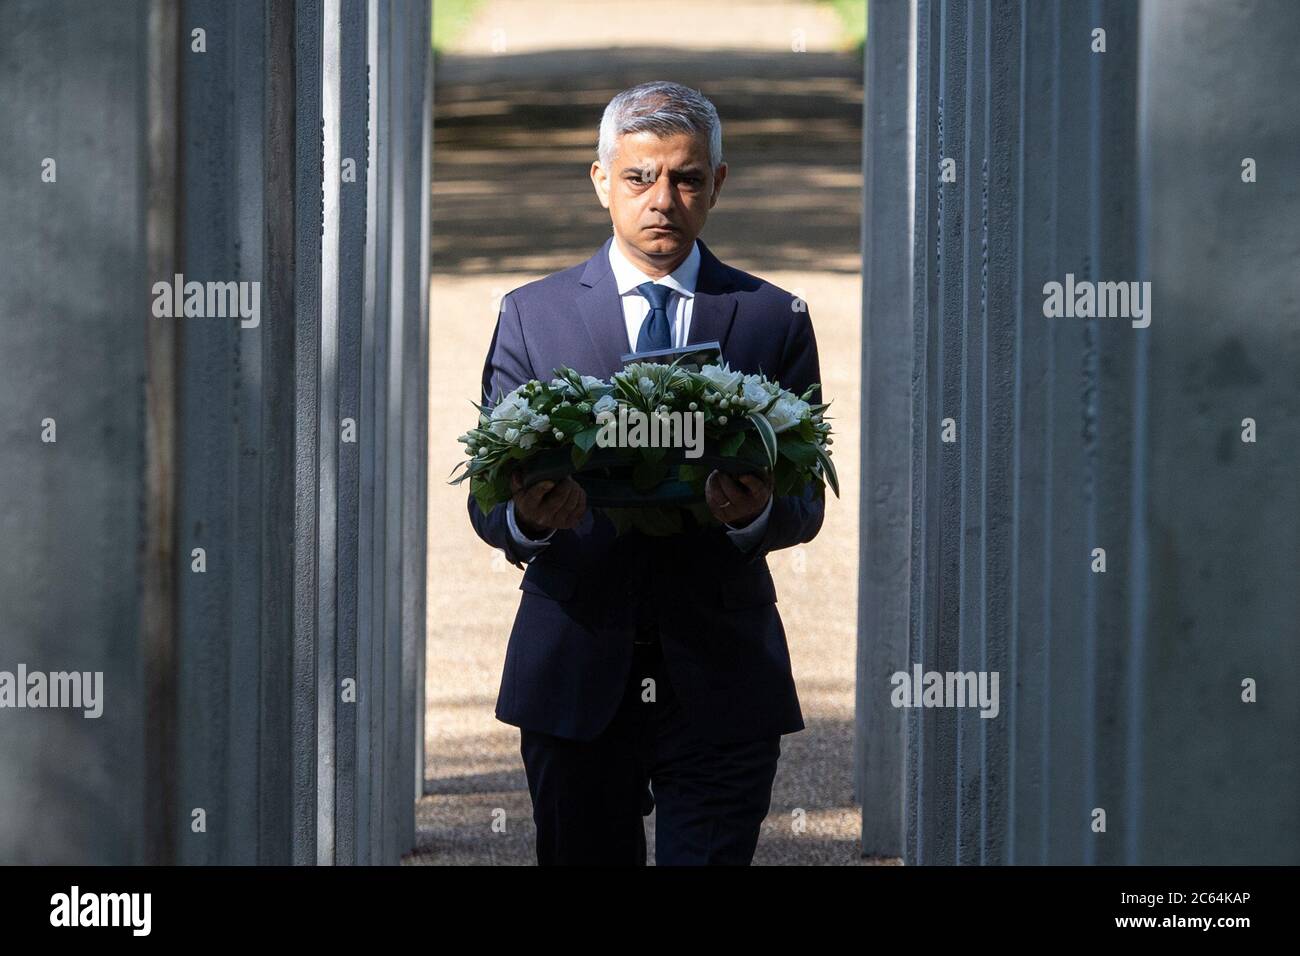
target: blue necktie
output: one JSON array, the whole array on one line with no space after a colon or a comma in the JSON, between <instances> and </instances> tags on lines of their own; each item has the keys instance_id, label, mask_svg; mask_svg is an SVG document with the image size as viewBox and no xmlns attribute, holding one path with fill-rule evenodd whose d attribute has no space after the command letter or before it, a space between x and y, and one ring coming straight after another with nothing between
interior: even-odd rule
<instances>
[{"instance_id":1,"label":"blue necktie","mask_svg":"<svg viewBox=\"0 0 1300 956\"><path fill-rule=\"evenodd\" d=\"M666 308L673 291L670 287L652 282L644 282L636 288L650 303L651 308L640 329L636 346L637 352L672 348L672 337Z\"/></svg>"}]
</instances>

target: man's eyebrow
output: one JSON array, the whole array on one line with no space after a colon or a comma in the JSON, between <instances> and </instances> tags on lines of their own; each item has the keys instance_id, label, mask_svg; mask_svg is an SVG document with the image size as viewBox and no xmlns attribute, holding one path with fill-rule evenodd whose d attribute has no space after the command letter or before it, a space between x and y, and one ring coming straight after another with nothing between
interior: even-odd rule
<instances>
[{"instance_id":1,"label":"man's eyebrow","mask_svg":"<svg viewBox=\"0 0 1300 956\"><path fill-rule=\"evenodd\" d=\"M670 174L683 175L702 175L705 169L700 166L693 165L670 170ZM622 174L636 173L637 175L653 174L653 167L647 164L640 166L630 166L626 167L622 170Z\"/></svg>"}]
</instances>

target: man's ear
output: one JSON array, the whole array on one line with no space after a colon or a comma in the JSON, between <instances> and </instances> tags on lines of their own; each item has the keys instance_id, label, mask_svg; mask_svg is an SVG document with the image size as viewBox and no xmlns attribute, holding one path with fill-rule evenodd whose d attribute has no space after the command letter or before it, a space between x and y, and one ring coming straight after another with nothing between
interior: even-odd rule
<instances>
[{"instance_id":1,"label":"man's ear","mask_svg":"<svg viewBox=\"0 0 1300 956\"><path fill-rule=\"evenodd\" d=\"M609 209L609 177L600 163L597 161L592 163L590 175L599 200L604 208Z\"/></svg>"},{"instance_id":2,"label":"man's ear","mask_svg":"<svg viewBox=\"0 0 1300 956\"><path fill-rule=\"evenodd\" d=\"M714 175L713 188L710 203L710 209L715 205L726 177L728 167L726 163L721 163L715 171Z\"/></svg>"}]
</instances>

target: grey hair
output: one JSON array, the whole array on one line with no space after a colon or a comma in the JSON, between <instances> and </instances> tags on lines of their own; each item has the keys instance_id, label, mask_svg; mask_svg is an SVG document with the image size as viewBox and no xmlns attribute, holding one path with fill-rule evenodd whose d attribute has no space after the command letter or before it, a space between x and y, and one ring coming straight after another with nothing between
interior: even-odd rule
<instances>
[{"instance_id":1,"label":"grey hair","mask_svg":"<svg viewBox=\"0 0 1300 956\"><path fill-rule=\"evenodd\" d=\"M610 170L616 150L618 137L627 133L650 132L662 137L680 133L703 135L707 141L710 166L714 171L723 163L721 122L714 104L696 90L669 81L652 81L632 87L617 94L605 108L599 129L598 158L605 170Z\"/></svg>"}]
</instances>

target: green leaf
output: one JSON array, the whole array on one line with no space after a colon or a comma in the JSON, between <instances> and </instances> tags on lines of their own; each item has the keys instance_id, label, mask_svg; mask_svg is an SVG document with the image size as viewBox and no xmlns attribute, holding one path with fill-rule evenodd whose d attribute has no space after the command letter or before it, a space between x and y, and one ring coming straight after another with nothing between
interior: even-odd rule
<instances>
[{"instance_id":1,"label":"green leaf","mask_svg":"<svg viewBox=\"0 0 1300 956\"><path fill-rule=\"evenodd\" d=\"M774 494L781 496L793 493L800 482L800 469L791 461L783 459L778 462L774 472Z\"/></svg>"},{"instance_id":2,"label":"green leaf","mask_svg":"<svg viewBox=\"0 0 1300 956\"><path fill-rule=\"evenodd\" d=\"M577 433L574 437L574 442L575 446L585 452L589 452L594 445L601 430L601 426L592 426Z\"/></svg>"},{"instance_id":3,"label":"green leaf","mask_svg":"<svg viewBox=\"0 0 1300 956\"><path fill-rule=\"evenodd\" d=\"M490 483L485 482L475 485L472 484L472 494L482 513L486 515L490 512L497 502L495 499L495 493Z\"/></svg>"},{"instance_id":4,"label":"green leaf","mask_svg":"<svg viewBox=\"0 0 1300 956\"><path fill-rule=\"evenodd\" d=\"M823 474L838 498L840 494L838 479L835 467L828 454L821 449L817 449L817 453L822 469Z\"/></svg>"},{"instance_id":5,"label":"green leaf","mask_svg":"<svg viewBox=\"0 0 1300 956\"><path fill-rule=\"evenodd\" d=\"M777 458L777 437L775 431L766 416L758 413L750 414L750 420L753 424L763 444L767 457L769 466L775 465Z\"/></svg>"},{"instance_id":6,"label":"green leaf","mask_svg":"<svg viewBox=\"0 0 1300 956\"><path fill-rule=\"evenodd\" d=\"M724 457L734 457L738 452L746 437L746 432L742 431L737 431L722 440L719 447L719 453Z\"/></svg>"},{"instance_id":7,"label":"green leaf","mask_svg":"<svg viewBox=\"0 0 1300 956\"><path fill-rule=\"evenodd\" d=\"M779 450L784 457L797 464L806 468L810 468L816 464L818 460L817 446L811 442L792 432L784 432L779 437Z\"/></svg>"},{"instance_id":8,"label":"green leaf","mask_svg":"<svg viewBox=\"0 0 1300 956\"><path fill-rule=\"evenodd\" d=\"M554 410L550 416L550 429L559 429L564 432L566 441L572 436L586 429L590 424L590 418L573 409Z\"/></svg>"}]
</instances>

